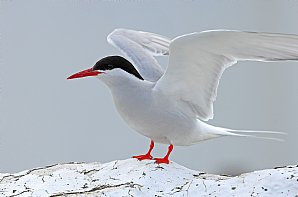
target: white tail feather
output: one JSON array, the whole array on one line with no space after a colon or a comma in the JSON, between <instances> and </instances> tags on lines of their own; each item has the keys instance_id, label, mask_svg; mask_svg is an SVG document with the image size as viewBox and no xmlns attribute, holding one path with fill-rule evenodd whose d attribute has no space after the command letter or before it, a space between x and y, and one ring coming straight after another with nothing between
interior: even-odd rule
<instances>
[{"instance_id":1,"label":"white tail feather","mask_svg":"<svg viewBox=\"0 0 298 197\"><path fill-rule=\"evenodd\" d=\"M266 137L262 136L250 135L242 134L243 133L250 133L267 134L275 134L282 135L286 135L288 134L284 132L270 131L260 131L244 130L239 130L225 129L225 133L226 131L228 135L229 135L241 137L248 137L260 139L271 140L282 142L284 141L284 139L272 137ZM242 133L240 134L238 133Z\"/></svg>"},{"instance_id":2,"label":"white tail feather","mask_svg":"<svg viewBox=\"0 0 298 197\"><path fill-rule=\"evenodd\" d=\"M288 134L284 132L274 131L263 131L243 130L238 130L230 129L219 127L213 126L206 123L200 121L200 127L209 132L208 133L208 134L213 134L213 138L215 136L230 136L247 137L261 139L272 140L281 142L285 140L276 137L273 135L286 135ZM269 136L268 137L264 136L258 136L253 134L262 134L266 135L270 134L274 136L273 137ZM201 133L198 135L199 141L202 140ZM212 135L211 136L210 138L212 138Z\"/></svg>"},{"instance_id":3,"label":"white tail feather","mask_svg":"<svg viewBox=\"0 0 298 197\"><path fill-rule=\"evenodd\" d=\"M253 133L268 134L276 134L283 135L287 135L287 134L286 132L272 131L262 131L246 130L236 130L228 129L228 131L241 133Z\"/></svg>"}]
</instances>

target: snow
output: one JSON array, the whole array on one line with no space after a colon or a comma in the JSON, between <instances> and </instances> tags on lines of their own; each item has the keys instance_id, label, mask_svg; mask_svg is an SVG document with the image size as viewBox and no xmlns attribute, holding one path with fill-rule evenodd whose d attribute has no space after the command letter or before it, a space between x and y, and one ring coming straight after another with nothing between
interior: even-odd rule
<instances>
[{"instance_id":1,"label":"snow","mask_svg":"<svg viewBox=\"0 0 298 197\"><path fill-rule=\"evenodd\" d=\"M135 159L128 159L126 160L118 160L103 164L97 163L78 163L58 164L29 170L14 174L0 174L0 196L66 196L128 196L276 196L298 196L298 166L287 166L248 173L233 177L208 174L188 169L180 165L173 162L169 164L156 164L152 161L147 160L143 161L139 161Z\"/></svg>"}]
</instances>

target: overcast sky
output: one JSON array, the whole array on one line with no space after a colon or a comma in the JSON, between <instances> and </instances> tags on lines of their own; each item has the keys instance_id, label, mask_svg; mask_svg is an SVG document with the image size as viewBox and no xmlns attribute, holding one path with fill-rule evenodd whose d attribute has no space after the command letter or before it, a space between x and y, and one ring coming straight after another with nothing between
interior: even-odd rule
<instances>
[{"instance_id":1,"label":"overcast sky","mask_svg":"<svg viewBox=\"0 0 298 197\"><path fill-rule=\"evenodd\" d=\"M0 0L0 31L1 35L0 52L0 85L1 91L0 110L0 172L15 172L35 167L56 163L75 161L94 162L92 161L106 162L119 159L124 159L148 151L149 139L135 132L126 125L116 111L109 90L99 80L90 78L82 80L66 81L69 75L92 66L98 60L105 56L120 53L106 42L106 36L114 29L119 27L154 32L172 38L187 33L212 29L230 29L298 34L298 1L273 0L269 1L243 0L176 1L172 0L158 1L109 1L91 0L87 1L69 0L20 1L12 0ZM214 106L215 118L208 123L215 125L236 129L287 131L288 135L284 143L255 139L227 137L203 142L190 147L175 147L170 159L192 169L215 173L235 173L298 163L297 151L298 147L298 77L298 62L261 63L257 62L241 62L225 71L218 90L218 96ZM163 156L167 149L165 145L158 145L153 156ZM160 58L162 64L166 67L167 59Z\"/></svg>"}]
</instances>

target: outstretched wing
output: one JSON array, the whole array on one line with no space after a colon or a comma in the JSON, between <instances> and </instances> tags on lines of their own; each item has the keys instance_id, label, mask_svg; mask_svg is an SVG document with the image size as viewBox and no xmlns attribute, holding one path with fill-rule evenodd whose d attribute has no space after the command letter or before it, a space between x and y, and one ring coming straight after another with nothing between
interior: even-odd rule
<instances>
[{"instance_id":1,"label":"outstretched wing","mask_svg":"<svg viewBox=\"0 0 298 197\"><path fill-rule=\"evenodd\" d=\"M169 49L170 39L153 33L123 29L116 29L111 33L107 37L108 42L117 48L129 58L132 62L135 67L140 73L144 79L152 82L156 81L163 75L164 71L153 56L165 55L169 55Z\"/></svg>"},{"instance_id":2,"label":"outstretched wing","mask_svg":"<svg viewBox=\"0 0 298 197\"><path fill-rule=\"evenodd\" d=\"M170 97L174 97L178 102L182 102L191 108L198 117L203 120L208 120L213 118L213 103L216 98L216 93L220 78L225 69L240 60L272 61L291 60L298 60L298 35L292 35L264 33L246 32L219 30L188 34L178 37L173 40L170 45L170 51L169 64L165 73L157 83L155 87L159 89L166 95Z\"/></svg>"}]
</instances>

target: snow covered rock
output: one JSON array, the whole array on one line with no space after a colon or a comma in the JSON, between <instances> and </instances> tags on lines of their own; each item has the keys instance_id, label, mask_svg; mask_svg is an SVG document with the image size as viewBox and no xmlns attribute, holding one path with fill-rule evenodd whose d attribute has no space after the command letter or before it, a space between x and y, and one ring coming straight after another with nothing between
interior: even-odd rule
<instances>
[{"instance_id":1,"label":"snow covered rock","mask_svg":"<svg viewBox=\"0 0 298 197\"><path fill-rule=\"evenodd\" d=\"M0 174L0 196L104 196L206 196L287 196L298 197L298 166L289 166L253 172L234 177L215 175L205 173L191 170L172 162L168 165L158 165L151 161L139 161L135 159L128 159L126 160L119 160L103 164L97 163L76 163L60 164L29 170L14 174Z\"/></svg>"}]
</instances>

